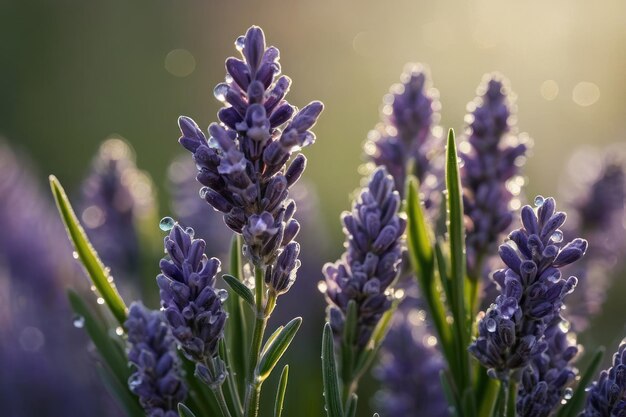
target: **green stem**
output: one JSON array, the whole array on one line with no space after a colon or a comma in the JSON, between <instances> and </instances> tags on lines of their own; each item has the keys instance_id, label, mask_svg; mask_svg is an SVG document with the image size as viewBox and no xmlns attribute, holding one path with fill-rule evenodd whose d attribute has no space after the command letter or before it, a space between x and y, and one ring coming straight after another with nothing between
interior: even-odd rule
<instances>
[{"instance_id":1,"label":"green stem","mask_svg":"<svg viewBox=\"0 0 626 417\"><path fill-rule=\"evenodd\" d=\"M223 417L231 417L231 414L227 405L225 397L222 388L222 384L215 384L210 387L214 394ZM215 364L212 358L204 363L205 364L213 376L217 374Z\"/></svg>"},{"instance_id":2,"label":"green stem","mask_svg":"<svg viewBox=\"0 0 626 417\"><path fill-rule=\"evenodd\" d=\"M508 386L508 392L507 396L508 400L506 417L515 417L516 413L516 407L517 387L517 383L514 378L510 378Z\"/></svg>"},{"instance_id":3,"label":"green stem","mask_svg":"<svg viewBox=\"0 0 626 417\"><path fill-rule=\"evenodd\" d=\"M234 412L237 417L243 417L243 411L239 394L232 367L231 352L227 348L223 338L220 343L220 355L225 362L228 370L227 381L227 391L231 404L231 408L234 408Z\"/></svg>"}]
</instances>

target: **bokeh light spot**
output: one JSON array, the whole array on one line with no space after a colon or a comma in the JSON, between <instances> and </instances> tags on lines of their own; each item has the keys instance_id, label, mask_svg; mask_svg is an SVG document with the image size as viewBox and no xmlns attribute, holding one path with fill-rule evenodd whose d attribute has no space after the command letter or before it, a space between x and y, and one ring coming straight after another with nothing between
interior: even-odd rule
<instances>
[{"instance_id":1,"label":"bokeh light spot","mask_svg":"<svg viewBox=\"0 0 626 417\"><path fill-rule=\"evenodd\" d=\"M541 84L540 89L540 93L542 97L546 100L551 101L557 98L559 91L559 87L556 81L552 80L546 80Z\"/></svg>"},{"instance_id":2,"label":"bokeh light spot","mask_svg":"<svg viewBox=\"0 0 626 417\"><path fill-rule=\"evenodd\" d=\"M174 49L167 54L165 58L165 69L171 74L177 77L185 77L191 74L195 70L196 62L194 57L187 49Z\"/></svg>"},{"instance_id":3,"label":"bokeh light spot","mask_svg":"<svg viewBox=\"0 0 626 417\"><path fill-rule=\"evenodd\" d=\"M600 96L600 90L598 86L594 83L590 82L579 82L574 88L572 92L572 98L575 103L579 105L584 107L589 106L595 103L599 100Z\"/></svg>"}]
</instances>

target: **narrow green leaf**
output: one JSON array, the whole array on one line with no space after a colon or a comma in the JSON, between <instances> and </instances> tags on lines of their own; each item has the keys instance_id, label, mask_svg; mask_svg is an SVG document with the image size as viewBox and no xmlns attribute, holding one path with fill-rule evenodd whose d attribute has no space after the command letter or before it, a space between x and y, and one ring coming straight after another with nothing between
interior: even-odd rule
<instances>
[{"instance_id":1,"label":"narrow green leaf","mask_svg":"<svg viewBox=\"0 0 626 417\"><path fill-rule=\"evenodd\" d=\"M118 404L124 409L125 413L128 417L145 417L145 412L140 405L136 396L131 393L125 383L123 384L110 372L101 365L97 365L97 371L107 389L117 401Z\"/></svg>"},{"instance_id":2,"label":"narrow green leaf","mask_svg":"<svg viewBox=\"0 0 626 417\"><path fill-rule=\"evenodd\" d=\"M225 273L222 277L231 289L243 300L252 307L254 307L254 296L249 288L242 282L237 278L233 276Z\"/></svg>"},{"instance_id":3,"label":"narrow green leaf","mask_svg":"<svg viewBox=\"0 0 626 417\"><path fill-rule=\"evenodd\" d=\"M285 365L281 374L278 386L277 391L275 402L274 413L274 417L281 417L282 414L285 395L288 381L289 367L288 365Z\"/></svg>"},{"instance_id":4,"label":"narrow green leaf","mask_svg":"<svg viewBox=\"0 0 626 417\"><path fill-rule=\"evenodd\" d=\"M296 334L302 322L301 316L293 319L288 323L285 326L276 337L272 340L270 345L264 348L264 353L261 357L259 364L259 377L263 380L267 378L273 369L289 346Z\"/></svg>"},{"instance_id":5,"label":"narrow green leaf","mask_svg":"<svg viewBox=\"0 0 626 417\"><path fill-rule=\"evenodd\" d=\"M406 194L406 203L408 223L407 226L407 241L411 257L416 270L416 274L423 280L426 285L430 285L433 276L434 268L434 258L431 240L431 236L432 232L429 230L423 210L423 206L419 196L419 185L418 181L415 177L411 176L407 179Z\"/></svg>"},{"instance_id":6,"label":"narrow green leaf","mask_svg":"<svg viewBox=\"0 0 626 417\"><path fill-rule=\"evenodd\" d=\"M594 377L601 363L605 353L605 348L602 346L595 351L589 364L583 373L580 379L572 397L562 409L558 413L557 417L577 417L582 410L586 396L586 389L590 384Z\"/></svg>"},{"instance_id":7,"label":"narrow green leaf","mask_svg":"<svg viewBox=\"0 0 626 417\"><path fill-rule=\"evenodd\" d=\"M251 321L245 313L252 314L252 310L244 307L241 297L229 297L226 302L226 306L229 316L226 326L226 339L231 357L230 363L231 367L232 378L237 377L236 380L238 387L240 396L243 397L246 387L245 375L248 375L248 365L249 359L248 355L249 337L248 331L251 327ZM242 258L241 260L242 249L241 238L234 233L231 245L230 256L230 267L229 274L235 277L242 277L243 273Z\"/></svg>"},{"instance_id":8,"label":"narrow green leaf","mask_svg":"<svg viewBox=\"0 0 626 417\"><path fill-rule=\"evenodd\" d=\"M268 337L262 350L261 351L261 355L264 355L266 351L272 344L284 328L285 327L281 325Z\"/></svg>"},{"instance_id":9,"label":"narrow green leaf","mask_svg":"<svg viewBox=\"0 0 626 417\"><path fill-rule=\"evenodd\" d=\"M347 404L347 408L345 413L345 417L355 417L357 409L358 397L357 395L353 393L348 400Z\"/></svg>"},{"instance_id":10,"label":"narrow green leaf","mask_svg":"<svg viewBox=\"0 0 626 417\"><path fill-rule=\"evenodd\" d=\"M84 266L91 280L113 315L122 327L127 317L127 308L123 300L115 288L109 280L110 276L98 256L95 250L89 241L71 205L63 188L57 178L51 175L49 178L52 193L55 199L58 210L65 225L68 236L72 242L80 260Z\"/></svg>"},{"instance_id":11,"label":"narrow green leaf","mask_svg":"<svg viewBox=\"0 0 626 417\"><path fill-rule=\"evenodd\" d=\"M178 412L180 417L196 417L194 413L186 406L182 403L179 403L178 406Z\"/></svg>"},{"instance_id":12,"label":"narrow green leaf","mask_svg":"<svg viewBox=\"0 0 626 417\"><path fill-rule=\"evenodd\" d=\"M355 300L350 300L348 304L346 319L344 323L344 329L343 334L344 338L343 342L344 342L346 346L353 346L356 338L357 326L357 306Z\"/></svg>"},{"instance_id":13,"label":"narrow green leaf","mask_svg":"<svg viewBox=\"0 0 626 417\"><path fill-rule=\"evenodd\" d=\"M322 347L322 361L323 381L325 406L328 417L344 417L343 409L339 387L337 368L334 353L334 345L332 331L329 323L326 323L323 330Z\"/></svg>"},{"instance_id":14,"label":"narrow green leaf","mask_svg":"<svg viewBox=\"0 0 626 417\"><path fill-rule=\"evenodd\" d=\"M462 400L463 404L464 417L477 417L477 410L476 399L474 391L471 386L465 390Z\"/></svg>"}]
</instances>

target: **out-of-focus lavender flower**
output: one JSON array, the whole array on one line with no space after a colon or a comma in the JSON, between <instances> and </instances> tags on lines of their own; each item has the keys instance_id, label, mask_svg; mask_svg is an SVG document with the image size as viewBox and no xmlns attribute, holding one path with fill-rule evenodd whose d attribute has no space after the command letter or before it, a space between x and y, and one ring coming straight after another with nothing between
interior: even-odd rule
<instances>
[{"instance_id":1,"label":"out-of-focus lavender flower","mask_svg":"<svg viewBox=\"0 0 626 417\"><path fill-rule=\"evenodd\" d=\"M178 417L177 407L178 403L183 402L187 394L187 389L182 379L180 363L176 350L176 345L162 312L148 310L139 302L135 302L130 306L128 318L125 324L128 336L128 357L130 364L134 366L134 371L129 379L129 389L140 398L140 402L150 417Z\"/></svg>"},{"instance_id":2,"label":"out-of-focus lavender flower","mask_svg":"<svg viewBox=\"0 0 626 417\"><path fill-rule=\"evenodd\" d=\"M568 323L556 315L545 331L545 341L548 347L544 352L538 353L532 357L529 364L523 371L516 405L518 417L549 417L563 400L571 399L572 389L567 386L576 378L577 370L571 364L579 351L573 334L568 334Z\"/></svg>"},{"instance_id":3,"label":"out-of-focus lavender flower","mask_svg":"<svg viewBox=\"0 0 626 417\"><path fill-rule=\"evenodd\" d=\"M149 177L137 168L133 151L122 139L107 139L101 146L92 163L91 172L83 183L80 214L81 220L90 239L105 264L111 268L113 274L124 278L123 283L127 284L137 277L141 260L138 233L138 225L141 219L153 215L155 210L153 185Z\"/></svg>"},{"instance_id":4,"label":"out-of-focus lavender flower","mask_svg":"<svg viewBox=\"0 0 626 417\"><path fill-rule=\"evenodd\" d=\"M162 306L165 311L165 315L172 329L172 333L186 356L197 364L196 371L200 378L210 385L221 383L226 376L222 371L216 374L208 371L213 367L207 365L217 354L218 341L224 336L224 327L227 315L222 306L227 294L225 290L216 290L215 285L216 275L220 268L220 261L215 258L208 258L204 252L206 242L201 239L194 239L189 231L175 224L164 240L164 245L169 257L161 259L160 266L162 272L157 278Z\"/></svg>"},{"instance_id":5,"label":"out-of-focus lavender flower","mask_svg":"<svg viewBox=\"0 0 626 417\"><path fill-rule=\"evenodd\" d=\"M438 174L443 172L443 147L441 129L436 125L439 119L439 109L438 92L430 86L429 78L426 70L420 64L409 64L401 77L401 84L393 85L390 93L384 97L383 122L368 134L368 140L364 146L369 160L377 166L384 166L394 179L395 187L402 197L407 174L412 174L416 176L423 190L439 190ZM424 192L426 208L434 205L433 196L430 192ZM411 172L406 171L412 166Z\"/></svg>"},{"instance_id":6,"label":"out-of-focus lavender flower","mask_svg":"<svg viewBox=\"0 0 626 417\"><path fill-rule=\"evenodd\" d=\"M298 265L299 246L293 240L299 229L299 223L293 218L295 203L288 199L289 189L301 176L306 164L306 158L300 154L286 167L293 153L314 142L315 136L309 129L314 125L323 107L321 103L314 102L297 111L284 99L291 81L285 76L277 77L280 72L278 49L266 46L264 34L260 28L252 27L235 42L244 59L230 58L226 61L227 81L216 86L214 94L227 105L217 113L222 124L213 123L209 128L209 142L192 119L182 117L178 120L183 135L178 141L193 154L199 171L197 180L206 187L202 189L202 197L216 209L224 213L225 223L234 231L243 236L245 253L255 266L261 269L270 288L277 293L287 291L292 282Z\"/></svg>"},{"instance_id":7,"label":"out-of-focus lavender flower","mask_svg":"<svg viewBox=\"0 0 626 417\"><path fill-rule=\"evenodd\" d=\"M589 389L586 406L584 411L580 417L626 417L626 341L623 341L618 350L613 357L612 367L608 370L602 371L598 380Z\"/></svg>"},{"instance_id":8,"label":"out-of-focus lavender flower","mask_svg":"<svg viewBox=\"0 0 626 417\"><path fill-rule=\"evenodd\" d=\"M478 325L478 338L470 345L469 349L482 365L490 369L490 374L503 380L507 380L511 370L525 367L534 356L539 354L547 349L546 329L560 314L565 296L572 292L577 282L576 277L562 278L560 268L579 260L584 254L588 245L585 240L577 238L563 246L563 233L559 228L564 224L566 217L565 213L555 211L555 201L551 198L538 197L535 201L539 206L537 213L529 206L524 206L521 211L522 227L510 233L510 241L500 246L499 254L507 269L498 270L492 275L501 291Z\"/></svg>"},{"instance_id":9,"label":"out-of-focus lavender flower","mask_svg":"<svg viewBox=\"0 0 626 417\"><path fill-rule=\"evenodd\" d=\"M351 212L344 212L342 219L347 240L346 244L347 250L339 261L333 264L326 264L323 269L327 284L326 294L329 304L329 321L337 337L342 331L350 300L356 301L357 314L356 345L361 348L366 346L376 325L382 316L392 305L387 290L397 277L403 253L402 236L406 226L406 220L398 215L400 204L400 196L394 188L393 178L387 174L384 168L378 168L373 173L368 184L362 191Z\"/></svg>"},{"instance_id":10,"label":"out-of-focus lavender flower","mask_svg":"<svg viewBox=\"0 0 626 417\"><path fill-rule=\"evenodd\" d=\"M501 76L492 74L486 76L478 91L478 97L467 106L470 113L465 117L468 124L467 140L459 146L463 163L461 170L467 236L466 241L468 272L473 279L483 276L482 264L486 257L495 251L496 242L500 241L502 233L506 232L513 220L512 203L518 193L523 182L519 176L521 163L527 150L526 144L511 132L510 116L513 106L508 84Z\"/></svg>"},{"instance_id":11,"label":"out-of-focus lavender flower","mask_svg":"<svg viewBox=\"0 0 626 417\"><path fill-rule=\"evenodd\" d=\"M93 368L93 358L88 353L86 336L72 326L72 314L66 300L65 287L69 285L76 289L88 290L86 282L74 266L71 256L72 250L67 239L58 239L65 233L48 194L37 183L26 160L12 151L8 145L0 141L0 253L0 361L2 368L0 375L0 401L3 415L10 417L25 416L55 417L65 415L119 416L119 412L103 388Z\"/></svg>"},{"instance_id":12,"label":"out-of-focus lavender flower","mask_svg":"<svg viewBox=\"0 0 626 417\"><path fill-rule=\"evenodd\" d=\"M584 259L566 272L579 276L579 285L565 313L577 331L584 330L593 316L598 313L606 297L607 290L620 265L623 265L622 258L626 245L625 202L626 198L626 181L624 148L612 146L603 151L586 148L578 152L571 158L567 172L568 181L563 193L569 200L570 226L564 230L565 236L569 237L576 233L583 233L590 243L590 247Z\"/></svg>"},{"instance_id":13,"label":"out-of-focus lavender flower","mask_svg":"<svg viewBox=\"0 0 626 417\"><path fill-rule=\"evenodd\" d=\"M171 163L168 169L168 188L171 198L171 206L174 216L183 227L193 227L196 237L206 240L206 252L214 256L228 255L232 233L224 223L222 214L215 210L199 197L201 186L196 179L197 169L192 158L186 155L177 158Z\"/></svg>"},{"instance_id":14,"label":"out-of-focus lavender flower","mask_svg":"<svg viewBox=\"0 0 626 417\"><path fill-rule=\"evenodd\" d=\"M425 312L419 308L417 298L407 297L394 314L391 326L381 350L379 364L374 370L374 375L384 388L375 395L376 409L380 410L382 415L390 417L444 417L448 415L448 405L443 395L443 391L438 383L440 371L444 369L444 361L436 347L437 339L428 329Z\"/></svg>"}]
</instances>

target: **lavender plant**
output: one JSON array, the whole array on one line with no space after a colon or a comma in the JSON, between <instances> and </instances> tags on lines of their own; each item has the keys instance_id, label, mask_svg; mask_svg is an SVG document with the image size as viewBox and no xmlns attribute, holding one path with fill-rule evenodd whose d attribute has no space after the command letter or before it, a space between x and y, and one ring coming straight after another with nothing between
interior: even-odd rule
<instances>
[{"instance_id":1,"label":"lavender plant","mask_svg":"<svg viewBox=\"0 0 626 417\"><path fill-rule=\"evenodd\" d=\"M622 342L613 357L612 368L601 372L598 380L594 382L590 388L585 408L580 417L622 417L626 416L626 342Z\"/></svg>"}]
</instances>

